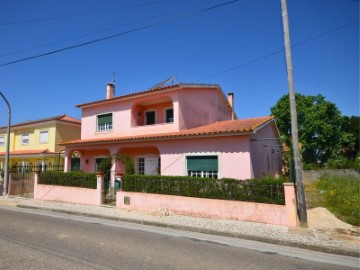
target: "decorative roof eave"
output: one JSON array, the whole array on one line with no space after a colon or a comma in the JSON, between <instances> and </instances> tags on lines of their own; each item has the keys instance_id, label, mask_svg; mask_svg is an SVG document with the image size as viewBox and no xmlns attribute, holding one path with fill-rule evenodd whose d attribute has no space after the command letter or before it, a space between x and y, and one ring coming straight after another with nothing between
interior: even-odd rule
<instances>
[{"instance_id":1,"label":"decorative roof eave","mask_svg":"<svg viewBox=\"0 0 360 270\"><path fill-rule=\"evenodd\" d=\"M62 146L95 145L107 144L126 143L157 141L175 140L184 139L205 138L222 137L237 136L242 135L240 136L250 135L254 133L253 131L238 131L236 132L218 132L199 134L190 134L172 135L168 135L160 136L162 135L151 137L153 136L145 137L131 137L111 138L105 139L85 140L70 142L66 142L58 144Z\"/></svg>"},{"instance_id":2,"label":"decorative roof eave","mask_svg":"<svg viewBox=\"0 0 360 270\"><path fill-rule=\"evenodd\" d=\"M220 86L216 84L193 84L180 83L169 86L166 86L154 88L149 90L137 92L116 97L110 99L106 99L85 103L76 105L75 107L80 108L90 107L95 105L107 103L112 103L121 100L121 101L141 97L152 95L155 93L164 93L177 90L183 88L189 87L194 88L202 88L206 87L209 88L213 88L221 90Z\"/></svg>"}]
</instances>

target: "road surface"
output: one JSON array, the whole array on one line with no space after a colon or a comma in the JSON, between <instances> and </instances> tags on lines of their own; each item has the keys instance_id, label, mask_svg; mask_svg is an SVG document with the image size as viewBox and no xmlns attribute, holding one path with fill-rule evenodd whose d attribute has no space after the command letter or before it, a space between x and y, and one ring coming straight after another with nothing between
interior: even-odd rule
<instances>
[{"instance_id":1,"label":"road surface","mask_svg":"<svg viewBox=\"0 0 360 270\"><path fill-rule=\"evenodd\" d=\"M355 258L316 252L227 237L216 236L122 222L41 211L4 206L0 206L0 269L149 269L245 269L329 269L359 269L359 260Z\"/></svg>"}]
</instances>

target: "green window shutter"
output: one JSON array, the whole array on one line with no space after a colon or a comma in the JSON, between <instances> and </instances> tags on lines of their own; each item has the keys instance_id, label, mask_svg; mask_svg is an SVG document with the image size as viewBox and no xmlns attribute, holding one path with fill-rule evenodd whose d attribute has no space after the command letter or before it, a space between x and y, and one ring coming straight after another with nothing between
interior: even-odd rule
<instances>
[{"instance_id":1,"label":"green window shutter","mask_svg":"<svg viewBox=\"0 0 360 270\"><path fill-rule=\"evenodd\" d=\"M187 158L187 170L196 171L218 171L218 157L216 156L190 156L188 157Z\"/></svg>"},{"instance_id":2,"label":"green window shutter","mask_svg":"<svg viewBox=\"0 0 360 270\"><path fill-rule=\"evenodd\" d=\"M105 114L103 115L99 115L98 118L98 125L109 123L112 123L112 114Z\"/></svg>"}]
</instances>

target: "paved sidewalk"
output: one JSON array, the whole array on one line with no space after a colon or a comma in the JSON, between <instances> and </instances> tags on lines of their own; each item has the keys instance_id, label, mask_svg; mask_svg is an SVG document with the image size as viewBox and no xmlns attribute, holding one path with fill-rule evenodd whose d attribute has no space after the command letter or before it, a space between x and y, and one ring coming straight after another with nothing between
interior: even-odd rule
<instances>
[{"instance_id":1,"label":"paved sidewalk","mask_svg":"<svg viewBox=\"0 0 360 270\"><path fill-rule=\"evenodd\" d=\"M6 197L0 196L0 205L6 205L16 207L37 209L83 216L97 217L102 218L143 224L199 232L259 241L276 244L304 248L319 251L350 256L359 257L360 247L360 237L346 234L343 235L332 232L319 229L305 229L301 228L290 230L286 226L272 225L259 223L240 221L213 219L176 215L165 209L155 209L150 212L131 211L105 206L94 206L56 202L44 201L36 201L32 199L13 197Z\"/></svg>"}]
</instances>

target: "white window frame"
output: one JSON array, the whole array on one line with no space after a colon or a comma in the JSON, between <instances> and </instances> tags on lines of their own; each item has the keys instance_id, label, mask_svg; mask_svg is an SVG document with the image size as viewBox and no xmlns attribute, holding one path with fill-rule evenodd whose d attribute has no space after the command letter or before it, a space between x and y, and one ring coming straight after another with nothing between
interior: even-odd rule
<instances>
[{"instance_id":1,"label":"white window frame","mask_svg":"<svg viewBox=\"0 0 360 270\"><path fill-rule=\"evenodd\" d=\"M49 131L47 130L43 130L39 132L39 143L41 144L45 144L49 142ZM42 134L47 134L46 136L46 140L42 140Z\"/></svg>"},{"instance_id":2,"label":"white window frame","mask_svg":"<svg viewBox=\"0 0 360 270\"><path fill-rule=\"evenodd\" d=\"M144 121L145 125L153 125L157 124L157 120L156 122L157 117L157 113L155 109L148 109L150 110L146 110L144 114ZM146 114L149 112L154 112L154 124L147 124L147 118Z\"/></svg>"},{"instance_id":3,"label":"white window frame","mask_svg":"<svg viewBox=\"0 0 360 270\"><path fill-rule=\"evenodd\" d=\"M173 123L174 123L174 111L173 107L167 107L169 108L165 108L164 111L164 122L166 123L170 123L168 124ZM173 112L173 117L171 122L168 122L167 119L167 112L168 110L172 110Z\"/></svg>"},{"instance_id":4,"label":"white window frame","mask_svg":"<svg viewBox=\"0 0 360 270\"><path fill-rule=\"evenodd\" d=\"M23 145L27 145L29 144L30 134L28 133L22 133L21 136L21 144ZM26 137L27 135L27 139L23 137Z\"/></svg>"},{"instance_id":5,"label":"white window frame","mask_svg":"<svg viewBox=\"0 0 360 270\"><path fill-rule=\"evenodd\" d=\"M113 130L114 116L113 112L106 112L108 113L103 113L96 115L96 130L97 132L101 132L112 131ZM107 115L111 114L111 119L112 117L111 121L112 119L111 123L105 123L104 127L100 127L100 126L98 122L99 118L99 116Z\"/></svg>"},{"instance_id":6,"label":"white window frame","mask_svg":"<svg viewBox=\"0 0 360 270\"><path fill-rule=\"evenodd\" d=\"M5 144L5 136L0 136L0 146L6 145Z\"/></svg>"}]
</instances>

